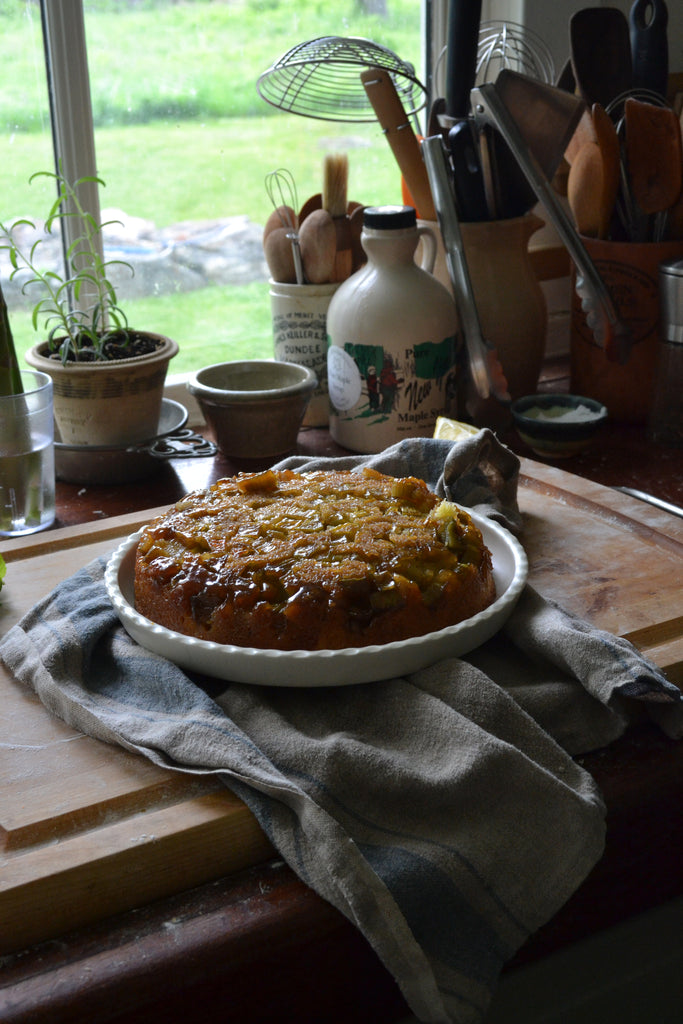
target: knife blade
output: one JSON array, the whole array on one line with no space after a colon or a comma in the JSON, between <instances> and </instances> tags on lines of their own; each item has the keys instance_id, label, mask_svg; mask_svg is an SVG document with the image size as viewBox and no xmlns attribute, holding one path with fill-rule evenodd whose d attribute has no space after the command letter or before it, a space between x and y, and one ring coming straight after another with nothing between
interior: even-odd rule
<instances>
[{"instance_id":1,"label":"knife blade","mask_svg":"<svg viewBox=\"0 0 683 1024\"><path fill-rule=\"evenodd\" d=\"M622 493L648 504L683 518L683 508L675 505L648 493L640 491L640 490L622 486L615 486L614 489Z\"/></svg>"}]
</instances>

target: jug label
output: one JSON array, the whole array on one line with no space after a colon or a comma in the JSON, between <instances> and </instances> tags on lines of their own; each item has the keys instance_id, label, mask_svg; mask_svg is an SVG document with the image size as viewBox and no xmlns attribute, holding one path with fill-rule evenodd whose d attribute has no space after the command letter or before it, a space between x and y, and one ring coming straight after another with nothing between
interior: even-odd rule
<instances>
[{"instance_id":1,"label":"jug label","mask_svg":"<svg viewBox=\"0 0 683 1024\"><path fill-rule=\"evenodd\" d=\"M456 340L455 334L438 343L424 342L398 352L394 349L389 351L380 345L371 345L347 343L342 347L330 343L328 351L328 381L331 406L340 423L354 421L365 429L381 428L384 435L389 424L398 438L431 431L438 415L444 413L451 391L455 388Z\"/></svg>"},{"instance_id":2,"label":"jug label","mask_svg":"<svg viewBox=\"0 0 683 1024\"><path fill-rule=\"evenodd\" d=\"M334 408L340 411L346 411L353 408L360 400L362 392L362 379L358 366L352 357L340 347L331 346L328 351L328 385L331 402Z\"/></svg>"}]
</instances>

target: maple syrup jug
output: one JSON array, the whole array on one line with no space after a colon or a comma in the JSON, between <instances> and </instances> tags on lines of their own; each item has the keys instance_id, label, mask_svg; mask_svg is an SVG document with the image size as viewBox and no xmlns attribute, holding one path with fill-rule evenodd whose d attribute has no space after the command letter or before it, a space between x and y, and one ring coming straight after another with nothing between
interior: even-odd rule
<instances>
[{"instance_id":1,"label":"maple syrup jug","mask_svg":"<svg viewBox=\"0 0 683 1024\"><path fill-rule=\"evenodd\" d=\"M365 209L361 241L369 262L342 284L332 298L327 315L327 362L330 403L330 434L339 444L356 452L375 453L405 438L431 436L438 415L455 415L454 403L458 333L458 319L453 296L431 273L436 253L436 238L430 228L418 227L413 207L383 206ZM422 238L423 266L416 265L415 252Z\"/></svg>"}]
</instances>

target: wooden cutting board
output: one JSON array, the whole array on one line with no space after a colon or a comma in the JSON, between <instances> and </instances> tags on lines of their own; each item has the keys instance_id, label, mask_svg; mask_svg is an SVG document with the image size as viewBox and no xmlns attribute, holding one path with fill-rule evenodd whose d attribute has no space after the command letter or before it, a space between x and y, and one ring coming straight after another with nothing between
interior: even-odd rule
<instances>
[{"instance_id":1,"label":"wooden cutting board","mask_svg":"<svg viewBox=\"0 0 683 1024\"><path fill-rule=\"evenodd\" d=\"M220 784L162 770L136 755L80 735L56 719L0 666L0 954L5 954L107 916L183 890L267 859L273 851L249 811ZM525 523L523 542L530 559L531 581L540 592L607 630L625 636L650 655L678 685L683 685L683 520L621 494L550 467L524 461L519 500ZM1 548L8 565L7 581L0 597L0 629L2 633L55 584L98 555L104 554L156 513L155 510L7 542Z\"/></svg>"}]
</instances>

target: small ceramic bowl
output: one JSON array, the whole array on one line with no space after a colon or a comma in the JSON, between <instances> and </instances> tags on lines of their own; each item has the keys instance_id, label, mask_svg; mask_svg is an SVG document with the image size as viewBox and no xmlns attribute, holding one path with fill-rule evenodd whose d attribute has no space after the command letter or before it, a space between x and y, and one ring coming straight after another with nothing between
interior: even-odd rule
<instances>
[{"instance_id":1,"label":"small ceramic bowl","mask_svg":"<svg viewBox=\"0 0 683 1024\"><path fill-rule=\"evenodd\" d=\"M295 449L298 432L311 395L317 384L316 374L307 367L288 362L272 360L245 360L216 364L202 368L188 381L187 387L197 400L219 448L228 457L246 459L263 459L284 455Z\"/></svg>"},{"instance_id":2,"label":"small ceramic bowl","mask_svg":"<svg viewBox=\"0 0 683 1024\"><path fill-rule=\"evenodd\" d=\"M546 458L565 458L574 455L589 445L597 432L599 426L608 416L608 409L598 401L581 396L564 394L538 394L521 398L512 403L511 410L516 429L521 439L537 454Z\"/></svg>"}]
</instances>

